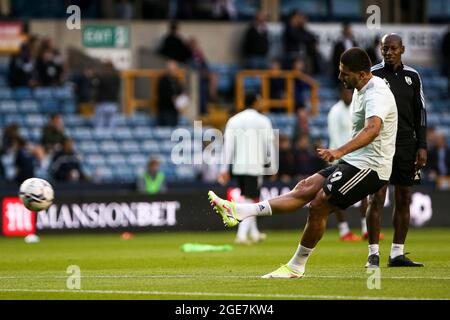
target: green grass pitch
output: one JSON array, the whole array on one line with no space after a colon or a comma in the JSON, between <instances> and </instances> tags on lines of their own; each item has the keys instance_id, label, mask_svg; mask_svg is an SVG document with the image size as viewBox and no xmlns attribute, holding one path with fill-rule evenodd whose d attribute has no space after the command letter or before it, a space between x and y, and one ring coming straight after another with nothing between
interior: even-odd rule
<instances>
[{"instance_id":1,"label":"green grass pitch","mask_svg":"<svg viewBox=\"0 0 450 320\"><path fill-rule=\"evenodd\" d=\"M306 277L299 279L261 279L260 276L277 268L280 264L288 261L296 248L300 232L283 231L269 231L267 241L251 246L234 246L234 250L229 252L183 253L179 248L185 242L216 244L232 244L235 232L171 233L139 233L131 240L122 240L119 234L75 235L43 235L39 244L26 244L22 238L0 238L0 299L210 299L424 299L450 299L450 229L410 229L406 250L412 252L411 259L425 263L425 268L386 268L390 247L390 240L382 240L381 247L380 289L368 289L368 274L364 266L367 254L367 242L350 243L339 241L336 230L328 230L309 260ZM76 264L81 270L81 290L67 289L67 267ZM386 239L392 239L392 230L386 230Z\"/></svg>"}]
</instances>

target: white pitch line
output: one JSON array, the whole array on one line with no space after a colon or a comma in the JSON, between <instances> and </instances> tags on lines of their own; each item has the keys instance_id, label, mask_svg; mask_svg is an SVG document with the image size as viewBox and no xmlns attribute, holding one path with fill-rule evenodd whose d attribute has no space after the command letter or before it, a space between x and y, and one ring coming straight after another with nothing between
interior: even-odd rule
<instances>
[{"instance_id":1,"label":"white pitch line","mask_svg":"<svg viewBox=\"0 0 450 320\"><path fill-rule=\"evenodd\" d=\"M247 293L229 293L207 292L184 292L162 291L141 291L119 290L79 290L57 289L22 289L18 288L4 289L0 288L0 292L19 292L42 293L81 293L104 294L131 295L157 295L180 296L200 296L223 297L235 297L258 298L302 299L328 299L373 300L436 300L432 298L402 297L362 296L353 296L331 295L313 295L291 294L269 294ZM450 300L448 299L437 299L440 300Z\"/></svg>"},{"instance_id":2,"label":"white pitch line","mask_svg":"<svg viewBox=\"0 0 450 320\"><path fill-rule=\"evenodd\" d=\"M229 279L260 279L262 276L250 276L228 275L153 275L81 275L80 278L90 279L130 279L134 278L139 279L162 279L166 278L175 279L208 279L212 278L216 279L220 278ZM48 275L48 276L42 275L44 276L0 276L0 279L6 280L10 279L14 280L19 279L67 279L67 276ZM388 279L401 280L405 279L410 280L450 280L450 277L435 277L399 276L382 276L383 279ZM367 279L367 276L350 276L328 275L306 275L303 279L325 278L336 279Z\"/></svg>"}]
</instances>

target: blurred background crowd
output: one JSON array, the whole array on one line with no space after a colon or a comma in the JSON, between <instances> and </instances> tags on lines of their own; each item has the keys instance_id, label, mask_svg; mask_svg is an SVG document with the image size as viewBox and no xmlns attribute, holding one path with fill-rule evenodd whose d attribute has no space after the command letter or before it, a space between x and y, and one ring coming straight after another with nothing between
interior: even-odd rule
<instances>
[{"instance_id":1,"label":"blurred background crowd","mask_svg":"<svg viewBox=\"0 0 450 320\"><path fill-rule=\"evenodd\" d=\"M366 17L351 4L363 5L365 1L349 1L347 17L343 18L333 1L280 1L277 13L261 10L272 5L262 1L204 0L180 1L132 0L110 1L34 1L0 1L2 24L19 21L23 25L21 45L13 52L3 52L0 67L0 180L19 183L33 175L59 183L64 183L129 184L130 188L149 193L163 192L176 183L214 183L219 168L212 165L191 166L171 164L170 154L175 142L170 140L172 130L180 126L192 131L192 120L202 120L208 126L222 129L228 117L238 111L237 101L236 74L243 70L269 71L268 98L278 101L292 99L293 110L271 104L265 109L279 133L280 166L278 175L266 179L291 183L326 166L316 155L315 148L328 145L327 114L330 108L341 99L337 77L340 54L350 47L363 46L375 64L381 61L380 48L381 32L365 43L358 43L352 28ZM73 3L81 8L83 19L111 20L119 24L125 21L165 20L166 30L159 29L158 42L153 48L149 59L162 59L151 68L142 66L137 68L158 70L152 109L136 106L132 114L125 114L123 69L112 61L70 51L65 52L55 45L57 39L35 32L29 19L67 19L65 8ZM425 183L434 184L439 177L450 176L450 151L448 147L450 136L450 28L437 40L435 64L431 65L413 65L421 72L427 103L429 160L422 177ZM202 21L202 26L217 23L239 24L237 62L212 63L213 57L207 56L202 37L185 33L183 28L194 21ZM417 1L416 5L401 0L400 8L391 10L405 13L392 19L397 23L433 24L443 26L450 16L450 1ZM340 34L331 44L330 56L325 57L320 49L319 37L310 27L311 23L333 23L339 22ZM262 92L266 90L260 80L251 78L244 82L245 90ZM303 75L292 82L292 97L288 93L288 85L282 73L286 71L294 71ZM317 111L312 106L312 86L319 83ZM278 46L275 51L272 28L280 28ZM221 35L217 34L215 46L222 46ZM197 75L195 84L189 77L192 72ZM191 108L197 109L194 117L188 115ZM424 16L421 7L429 8Z\"/></svg>"}]
</instances>

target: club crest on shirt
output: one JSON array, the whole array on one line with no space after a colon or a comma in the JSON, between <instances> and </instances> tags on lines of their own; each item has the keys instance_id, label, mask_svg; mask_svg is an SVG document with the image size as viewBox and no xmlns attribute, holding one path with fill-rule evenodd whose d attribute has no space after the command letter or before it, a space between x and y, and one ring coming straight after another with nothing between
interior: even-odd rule
<instances>
[{"instance_id":1,"label":"club crest on shirt","mask_svg":"<svg viewBox=\"0 0 450 320\"><path fill-rule=\"evenodd\" d=\"M390 88L390 85L387 79L385 78L383 78L384 81L389 88Z\"/></svg>"},{"instance_id":2,"label":"club crest on shirt","mask_svg":"<svg viewBox=\"0 0 450 320\"><path fill-rule=\"evenodd\" d=\"M412 80L409 76L405 76L405 80L408 85L411 85L412 84Z\"/></svg>"}]
</instances>

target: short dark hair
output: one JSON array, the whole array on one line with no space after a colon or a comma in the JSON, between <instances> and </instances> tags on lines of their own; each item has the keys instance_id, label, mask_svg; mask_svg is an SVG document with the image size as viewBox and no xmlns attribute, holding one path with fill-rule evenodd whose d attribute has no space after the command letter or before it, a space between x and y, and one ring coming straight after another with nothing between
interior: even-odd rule
<instances>
[{"instance_id":1,"label":"short dark hair","mask_svg":"<svg viewBox=\"0 0 450 320\"><path fill-rule=\"evenodd\" d=\"M252 107L254 103L258 100L259 94L260 93L254 92L247 92L245 96L245 107L248 108Z\"/></svg>"},{"instance_id":2,"label":"short dark hair","mask_svg":"<svg viewBox=\"0 0 450 320\"><path fill-rule=\"evenodd\" d=\"M358 71L370 72L371 66L372 66L371 61L367 53L364 49L358 47L354 47L347 50L343 53L340 58L340 62L347 67L353 72L360 72Z\"/></svg>"}]
</instances>

